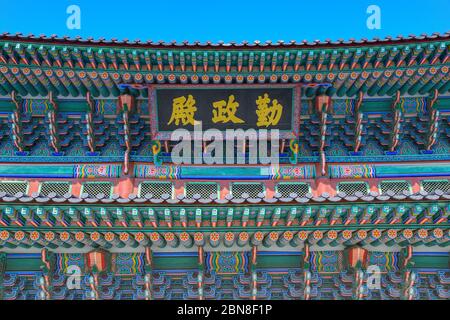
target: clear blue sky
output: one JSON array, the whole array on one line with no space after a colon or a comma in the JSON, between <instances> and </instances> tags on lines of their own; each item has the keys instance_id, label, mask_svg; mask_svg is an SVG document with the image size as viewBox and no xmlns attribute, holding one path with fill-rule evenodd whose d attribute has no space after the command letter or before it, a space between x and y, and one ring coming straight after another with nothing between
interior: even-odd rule
<instances>
[{"instance_id":1,"label":"clear blue sky","mask_svg":"<svg viewBox=\"0 0 450 320\"><path fill-rule=\"evenodd\" d=\"M0 0L0 32L16 32L51 35L52 34L84 37L153 40L223 41L284 40L312 40L360 38L366 38L427 33L450 31L450 0L292 0L253 1L245 0L157 0L143 0L139 1L127 0ZM369 30L366 25L367 15L366 8L372 4L381 7L381 30ZM69 5L78 5L81 10L81 30L70 30L65 26L68 15L65 11Z\"/></svg>"}]
</instances>

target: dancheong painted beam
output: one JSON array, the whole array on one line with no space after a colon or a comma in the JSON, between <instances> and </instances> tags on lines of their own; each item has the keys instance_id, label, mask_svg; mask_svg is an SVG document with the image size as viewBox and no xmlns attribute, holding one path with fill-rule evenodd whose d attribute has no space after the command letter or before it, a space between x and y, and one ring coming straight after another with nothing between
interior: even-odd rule
<instances>
[{"instance_id":1,"label":"dancheong painted beam","mask_svg":"<svg viewBox=\"0 0 450 320\"><path fill-rule=\"evenodd\" d=\"M75 300L88 299L147 300L158 299L436 299L449 300L450 196L450 34L340 42L218 43L167 43L114 41L14 35L0 34L0 300L36 299ZM252 163L251 142L233 146L233 154L240 162L230 163L226 152L214 154L222 163L205 164L211 147L193 136L191 157L187 163L173 163L177 145L169 136L178 127L191 131L200 119L209 128L280 129L281 134L270 141L279 164ZM75 272L79 281L70 281ZM375 275L377 286L370 285Z\"/></svg>"}]
</instances>

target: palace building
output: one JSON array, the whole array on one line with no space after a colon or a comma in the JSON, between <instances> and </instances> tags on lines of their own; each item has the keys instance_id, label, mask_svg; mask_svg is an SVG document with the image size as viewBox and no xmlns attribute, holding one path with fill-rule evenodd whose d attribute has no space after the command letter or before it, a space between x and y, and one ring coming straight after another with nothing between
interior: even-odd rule
<instances>
[{"instance_id":1,"label":"palace building","mask_svg":"<svg viewBox=\"0 0 450 320\"><path fill-rule=\"evenodd\" d=\"M450 33L438 34L368 40L309 42L177 43L80 39L0 33L0 300L139 300L280 299L293 300L450 299L450 252ZM224 133L230 129L260 132L277 130L279 136L265 140L268 154L277 157L279 164L250 162L252 138L234 145L233 154L242 161L229 161L224 144L213 145L193 133L181 155L189 160L179 164L172 160L179 142L170 138L178 130L191 133L200 122L204 132ZM215 159L215 163L205 163L205 155Z\"/></svg>"}]
</instances>

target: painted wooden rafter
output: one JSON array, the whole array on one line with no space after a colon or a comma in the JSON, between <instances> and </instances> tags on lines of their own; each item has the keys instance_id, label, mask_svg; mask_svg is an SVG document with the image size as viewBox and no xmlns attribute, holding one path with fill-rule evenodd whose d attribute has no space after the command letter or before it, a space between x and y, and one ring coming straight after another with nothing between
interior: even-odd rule
<instances>
[{"instance_id":1,"label":"painted wooden rafter","mask_svg":"<svg viewBox=\"0 0 450 320\"><path fill-rule=\"evenodd\" d=\"M360 90L358 97L358 98L355 103L355 110L354 110L356 118L355 121L355 143L354 152L358 152L361 146L362 137L363 129L363 113L360 111L363 100L364 93Z\"/></svg>"},{"instance_id":2,"label":"painted wooden rafter","mask_svg":"<svg viewBox=\"0 0 450 320\"><path fill-rule=\"evenodd\" d=\"M54 93L65 96L69 95L74 96L84 95L90 90L92 97L98 97L100 93L105 96L111 94L117 97L119 93L115 87L123 81L123 75L114 71L98 73L93 71L87 72L83 70L76 71L72 70L63 70L58 68L44 69L31 65L27 67L9 68L5 66L1 73L10 81L2 81L0 92L5 91L9 93L14 90L23 96L28 95L43 95L48 89L47 83L51 83ZM333 90L340 98L346 95L352 96L362 90L370 95L390 95L394 92L400 90L402 95L406 94L415 95L425 95L437 88L440 93L448 92L450 84L447 80L448 67L435 68L419 67L415 65L410 69L386 70L379 75L380 71L368 72L357 72L349 73L345 72L338 74L333 73L329 75L334 79ZM150 83L155 80L152 76L145 76L137 70L131 70L127 77L127 81L141 83ZM223 75L216 75L212 77L207 77L204 83L215 82L220 82ZM307 73L302 80L308 84L315 76ZM258 76L257 83L264 83L266 78ZM309 96L315 92L309 89L304 92ZM185 83L189 81L189 76L183 75ZM163 83L168 80L164 77L157 81ZM238 81L232 78L230 82ZM169 69L162 72L171 72Z\"/></svg>"},{"instance_id":3,"label":"painted wooden rafter","mask_svg":"<svg viewBox=\"0 0 450 320\"><path fill-rule=\"evenodd\" d=\"M125 148L123 168L123 172L126 176L129 171L129 166L130 160L129 160L131 149L131 143L130 126L129 115L132 111L134 107L134 98L128 94L123 95L119 96L118 105L119 111L121 115L123 122L124 140L125 144Z\"/></svg>"},{"instance_id":4,"label":"painted wooden rafter","mask_svg":"<svg viewBox=\"0 0 450 320\"><path fill-rule=\"evenodd\" d=\"M286 52L284 55L282 67L282 71L285 72L287 69L289 64L290 54L289 52Z\"/></svg>"},{"instance_id":5,"label":"painted wooden rafter","mask_svg":"<svg viewBox=\"0 0 450 320\"><path fill-rule=\"evenodd\" d=\"M41 299L44 300L50 300L51 298L51 291L50 287L51 287L50 279L51 265L48 258L48 250L45 248L41 250L41 259L43 266L42 265L43 273L39 281L39 285L42 293L41 295Z\"/></svg>"},{"instance_id":6,"label":"painted wooden rafter","mask_svg":"<svg viewBox=\"0 0 450 320\"><path fill-rule=\"evenodd\" d=\"M341 52L340 56L339 65L339 70L343 70L344 68L344 67L348 66L348 61L352 54L349 49L345 49L345 50Z\"/></svg>"},{"instance_id":7,"label":"painted wooden rafter","mask_svg":"<svg viewBox=\"0 0 450 320\"><path fill-rule=\"evenodd\" d=\"M401 289L400 298L406 300L412 300L414 295L414 286L417 280L417 276L411 267L411 261L413 254L413 246L408 245L400 250L400 267L402 282Z\"/></svg>"},{"instance_id":8,"label":"painted wooden rafter","mask_svg":"<svg viewBox=\"0 0 450 320\"><path fill-rule=\"evenodd\" d=\"M275 51L272 56L271 67L271 71L273 72L275 71L277 67L277 63L278 53Z\"/></svg>"},{"instance_id":9,"label":"painted wooden rafter","mask_svg":"<svg viewBox=\"0 0 450 320\"><path fill-rule=\"evenodd\" d=\"M22 130L21 113L21 106L20 101L15 92L14 90L11 94L11 100L13 101L15 108L11 115L12 128L12 132L14 144L16 148L19 152L23 152L24 151L23 140Z\"/></svg>"},{"instance_id":10,"label":"painted wooden rafter","mask_svg":"<svg viewBox=\"0 0 450 320\"><path fill-rule=\"evenodd\" d=\"M15 51L12 46L13 45L8 43L3 47L4 51L9 57L12 63L17 64L18 64L18 60L15 55Z\"/></svg>"},{"instance_id":11,"label":"painted wooden rafter","mask_svg":"<svg viewBox=\"0 0 450 320\"><path fill-rule=\"evenodd\" d=\"M303 296L304 300L310 300L311 294L311 280L312 274L310 270L310 264L309 260L310 256L310 247L308 242L305 242L304 245L303 252L304 250L303 265Z\"/></svg>"},{"instance_id":12,"label":"painted wooden rafter","mask_svg":"<svg viewBox=\"0 0 450 320\"><path fill-rule=\"evenodd\" d=\"M63 66L63 62L61 58L61 54L59 53L57 48L56 47L52 47L49 51L51 57L54 62L54 64L60 68L64 67Z\"/></svg>"},{"instance_id":13,"label":"painted wooden rafter","mask_svg":"<svg viewBox=\"0 0 450 320\"><path fill-rule=\"evenodd\" d=\"M219 54L220 53L216 52L214 54L214 70L216 73L220 71L220 59Z\"/></svg>"},{"instance_id":14,"label":"painted wooden rafter","mask_svg":"<svg viewBox=\"0 0 450 320\"><path fill-rule=\"evenodd\" d=\"M262 72L264 71L265 66L265 62L266 56L265 52L262 52L260 55L259 71Z\"/></svg>"},{"instance_id":15,"label":"painted wooden rafter","mask_svg":"<svg viewBox=\"0 0 450 320\"><path fill-rule=\"evenodd\" d=\"M6 53L4 55L4 50L0 48L0 62L4 63L5 64L9 63L7 62L7 58Z\"/></svg>"},{"instance_id":16,"label":"painted wooden rafter","mask_svg":"<svg viewBox=\"0 0 450 320\"><path fill-rule=\"evenodd\" d=\"M243 66L243 53L241 52L238 53L237 66L237 71L239 74L242 70ZM205 52L204 59L207 59L207 56Z\"/></svg>"},{"instance_id":17,"label":"painted wooden rafter","mask_svg":"<svg viewBox=\"0 0 450 320\"><path fill-rule=\"evenodd\" d=\"M99 290L98 273L94 272L91 272L91 274L89 278L89 284L90 290L91 300L99 300Z\"/></svg>"},{"instance_id":18,"label":"painted wooden rafter","mask_svg":"<svg viewBox=\"0 0 450 320\"><path fill-rule=\"evenodd\" d=\"M64 62L65 60L65 64L71 68L74 68L74 65L72 59L72 54L69 48L67 47L63 47L60 51L61 57L62 55Z\"/></svg>"},{"instance_id":19,"label":"painted wooden rafter","mask_svg":"<svg viewBox=\"0 0 450 320\"><path fill-rule=\"evenodd\" d=\"M360 65L360 61L364 56L364 54L362 50L361 49L357 49L353 54L352 58L351 59L350 69L352 69L352 70L356 68Z\"/></svg>"},{"instance_id":20,"label":"painted wooden rafter","mask_svg":"<svg viewBox=\"0 0 450 320\"><path fill-rule=\"evenodd\" d=\"M328 96L317 96L316 99L316 111L320 118L320 139L319 144L320 166L320 171L323 176L327 175L326 174L326 158L325 151L327 131L327 126L328 112L331 107L331 98Z\"/></svg>"},{"instance_id":21,"label":"painted wooden rafter","mask_svg":"<svg viewBox=\"0 0 450 320\"><path fill-rule=\"evenodd\" d=\"M328 55L326 51L325 50L321 50L319 56L318 55L317 66L317 70L319 71L321 70L326 59Z\"/></svg>"},{"instance_id":22,"label":"painted wooden rafter","mask_svg":"<svg viewBox=\"0 0 450 320\"><path fill-rule=\"evenodd\" d=\"M110 59L111 63L111 65L113 68L113 69L117 70L119 69L119 65L117 59L116 54L114 50L110 49L111 50L106 51L106 56Z\"/></svg>"},{"instance_id":23,"label":"painted wooden rafter","mask_svg":"<svg viewBox=\"0 0 450 320\"><path fill-rule=\"evenodd\" d=\"M371 48L367 51L366 56L363 60L362 67L362 69L366 69L369 65L373 59L376 55L376 51L372 48Z\"/></svg>"},{"instance_id":24,"label":"painted wooden rafter","mask_svg":"<svg viewBox=\"0 0 450 320\"><path fill-rule=\"evenodd\" d=\"M399 53L396 58L395 66L398 68L402 67L403 66L410 55L411 54L411 50L409 46L406 46L399 50Z\"/></svg>"},{"instance_id":25,"label":"painted wooden rafter","mask_svg":"<svg viewBox=\"0 0 450 320\"><path fill-rule=\"evenodd\" d=\"M18 44L15 49L18 54L20 58L20 61L27 65L30 63L28 58L27 55L25 45Z\"/></svg>"},{"instance_id":26,"label":"painted wooden rafter","mask_svg":"<svg viewBox=\"0 0 450 320\"><path fill-rule=\"evenodd\" d=\"M93 69L97 69L97 62L95 58L95 55L92 48L88 48L86 51L86 55L88 58L90 67Z\"/></svg>"},{"instance_id":27,"label":"painted wooden rafter","mask_svg":"<svg viewBox=\"0 0 450 320\"><path fill-rule=\"evenodd\" d=\"M429 122L426 145L426 150L430 150L437 141L438 136L439 120L440 113L434 106L438 98L438 93L439 93L437 89L435 89L435 90L432 97L430 97L428 104L428 112L430 117Z\"/></svg>"},{"instance_id":28,"label":"painted wooden rafter","mask_svg":"<svg viewBox=\"0 0 450 320\"><path fill-rule=\"evenodd\" d=\"M446 48L446 45L443 43L436 47L436 48L432 54L429 55L431 56L427 59L430 60L430 63L433 64L437 63L439 59L443 53ZM422 59L421 64L424 64L426 61L426 59Z\"/></svg>"},{"instance_id":29,"label":"painted wooden rafter","mask_svg":"<svg viewBox=\"0 0 450 320\"><path fill-rule=\"evenodd\" d=\"M55 101L54 102L53 94L51 91L48 98L50 107L47 113L48 124L49 136L50 144L56 154L59 152L59 142L57 130L57 105Z\"/></svg>"},{"instance_id":30,"label":"painted wooden rafter","mask_svg":"<svg viewBox=\"0 0 450 320\"><path fill-rule=\"evenodd\" d=\"M145 284L145 299L148 300L152 300L152 283L153 259L152 251L151 251L150 247L146 246L145 249L145 274L144 278Z\"/></svg>"},{"instance_id":31,"label":"painted wooden rafter","mask_svg":"<svg viewBox=\"0 0 450 320\"><path fill-rule=\"evenodd\" d=\"M83 57L81 51L79 49L75 48L72 52L72 54L74 57L78 66L83 69L85 68L85 65Z\"/></svg>"},{"instance_id":32,"label":"painted wooden rafter","mask_svg":"<svg viewBox=\"0 0 450 320\"><path fill-rule=\"evenodd\" d=\"M306 71L310 71L314 61L314 52L311 51L307 56L305 64L305 69Z\"/></svg>"},{"instance_id":33,"label":"painted wooden rafter","mask_svg":"<svg viewBox=\"0 0 450 320\"><path fill-rule=\"evenodd\" d=\"M124 70L129 70L129 65L127 57L127 53L123 50L119 50L117 53L117 57L120 59L121 63L121 65L126 69Z\"/></svg>"},{"instance_id":34,"label":"painted wooden rafter","mask_svg":"<svg viewBox=\"0 0 450 320\"><path fill-rule=\"evenodd\" d=\"M136 70L140 71L141 70L140 55L136 50L133 50L132 55L132 59L135 66Z\"/></svg>"},{"instance_id":35,"label":"painted wooden rafter","mask_svg":"<svg viewBox=\"0 0 450 320\"><path fill-rule=\"evenodd\" d=\"M329 56L329 60L327 68L328 68L328 71L332 72L333 70L336 65L336 63L339 58L339 54L337 50L333 50L330 54Z\"/></svg>"},{"instance_id":36,"label":"painted wooden rafter","mask_svg":"<svg viewBox=\"0 0 450 320\"><path fill-rule=\"evenodd\" d=\"M254 67L255 60L255 56L254 52L250 52L249 54L248 63L248 72L252 72Z\"/></svg>"},{"instance_id":37,"label":"painted wooden rafter","mask_svg":"<svg viewBox=\"0 0 450 320\"><path fill-rule=\"evenodd\" d=\"M226 66L225 69L228 74L231 70L232 59L231 54L230 52L227 52L226 57L226 63L225 61Z\"/></svg>"},{"instance_id":38,"label":"painted wooden rafter","mask_svg":"<svg viewBox=\"0 0 450 320\"><path fill-rule=\"evenodd\" d=\"M297 52L294 64L294 71L296 72L300 69L302 61L302 51L297 51Z\"/></svg>"},{"instance_id":39,"label":"painted wooden rafter","mask_svg":"<svg viewBox=\"0 0 450 320\"><path fill-rule=\"evenodd\" d=\"M204 272L205 268L204 261L204 253L203 246L198 246L198 267L199 271L197 280L198 288L198 294L199 300L204 300Z\"/></svg>"},{"instance_id":40,"label":"painted wooden rafter","mask_svg":"<svg viewBox=\"0 0 450 320\"><path fill-rule=\"evenodd\" d=\"M395 99L393 102L392 106L393 118L392 131L390 141L389 150L390 152L394 152L400 141L400 133L403 114L399 106L400 100L400 93L401 92L397 91Z\"/></svg>"},{"instance_id":41,"label":"painted wooden rafter","mask_svg":"<svg viewBox=\"0 0 450 320\"><path fill-rule=\"evenodd\" d=\"M151 53L149 51L145 51L144 54L145 66L146 64L147 71L152 71L152 66ZM180 59L181 61L181 58Z\"/></svg>"},{"instance_id":42,"label":"painted wooden rafter","mask_svg":"<svg viewBox=\"0 0 450 320\"><path fill-rule=\"evenodd\" d=\"M251 257L251 268L250 266L251 272L250 271L251 279L251 287L250 285L251 292L251 296L252 300L257 300L258 286L258 276L256 271L257 261L257 246L252 246Z\"/></svg>"}]
</instances>

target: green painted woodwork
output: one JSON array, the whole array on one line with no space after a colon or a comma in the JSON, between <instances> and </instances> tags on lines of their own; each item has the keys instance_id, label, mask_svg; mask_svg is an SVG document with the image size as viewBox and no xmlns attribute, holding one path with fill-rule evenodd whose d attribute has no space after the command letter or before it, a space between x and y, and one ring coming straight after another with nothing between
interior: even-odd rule
<instances>
[{"instance_id":1,"label":"green painted woodwork","mask_svg":"<svg viewBox=\"0 0 450 320\"><path fill-rule=\"evenodd\" d=\"M378 100L363 100L363 102L360 109L361 112L391 112L392 110L392 101L390 100L382 100L376 99Z\"/></svg>"},{"instance_id":2,"label":"green painted woodwork","mask_svg":"<svg viewBox=\"0 0 450 320\"><path fill-rule=\"evenodd\" d=\"M1 287L1 280L5 271L6 267L6 260L7 254L3 252L0 252L0 289Z\"/></svg>"},{"instance_id":3,"label":"green painted woodwork","mask_svg":"<svg viewBox=\"0 0 450 320\"><path fill-rule=\"evenodd\" d=\"M86 101L72 100L59 100L61 101L57 101L58 108L58 112L87 112L89 111L87 102Z\"/></svg>"},{"instance_id":4,"label":"green painted woodwork","mask_svg":"<svg viewBox=\"0 0 450 320\"><path fill-rule=\"evenodd\" d=\"M366 113L386 113L392 111L392 99L380 98L374 99L376 98L370 99L370 98L364 100L361 106L360 111ZM61 100L57 101L58 112L65 113L84 113L89 111L88 105L85 100ZM15 109L15 105L11 100L7 99L0 99L0 112L13 112ZM435 109L440 110L450 110L450 99L443 97L439 98L434 106ZM309 116L308 114L303 116Z\"/></svg>"},{"instance_id":5,"label":"green painted woodwork","mask_svg":"<svg viewBox=\"0 0 450 320\"><path fill-rule=\"evenodd\" d=\"M11 256L7 255L6 270L7 272L22 271L40 271L40 267L42 264L40 257L34 258L12 258Z\"/></svg>"},{"instance_id":6,"label":"green painted woodwork","mask_svg":"<svg viewBox=\"0 0 450 320\"><path fill-rule=\"evenodd\" d=\"M39 176L46 177L69 178L73 178L74 169L74 165L34 165L30 166L18 165L0 165L0 177L34 177Z\"/></svg>"},{"instance_id":7,"label":"green painted woodwork","mask_svg":"<svg viewBox=\"0 0 450 320\"><path fill-rule=\"evenodd\" d=\"M438 110L449 110L450 108L450 99L438 99L435 104L434 108ZM450 84L450 81L449 82Z\"/></svg>"},{"instance_id":8,"label":"green painted woodwork","mask_svg":"<svg viewBox=\"0 0 450 320\"><path fill-rule=\"evenodd\" d=\"M353 179L388 178L403 177L419 177L422 179L426 179L425 177L450 176L450 164L442 163L423 163L421 164L402 164L398 165L376 164L361 164L339 165L329 165L329 175L331 179L342 179L340 178Z\"/></svg>"},{"instance_id":9,"label":"green painted woodwork","mask_svg":"<svg viewBox=\"0 0 450 320\"><path fill-rule=\"evenodd\" d=\"M226 177L230 179L237 177L245 178L246 177L253 178L257 177L263 179L269 179L272 174L270 167L257 166L253 167L249 166L245 167L246 166L239 167L235 166L223 167L215 167L213 171L211 171L211 167L203 166L193 167L195 166L185 166L180 167L181 177L185 179L204 179L208 178L213 179L217 177ZM45 177L68 178L73 178L75 165L39 165L37 164L32 166L14 165L0 165L0 177Z\"/></svg>"},{"instance_id":10,"label":"green painted woodwork","mask_svg":"<svg viewBox=\"0 0 450 320\"><path fill-rule=\"evenodd\" d=\"M11 100L1 99L0 100L0 112L11 112L15 110L15 105Z\"/></svg>"},{"instance_id":11,"label":"green painted woodwork","mask_svg":"<svg viewBox=\"0 0 450 320\"><path fill-rule=\"evenodd\" d=\"M275 254L273 255L257 255L257 268L300 268L303 263L303 254L281 255Z\"/></svg>"},{"instance_id":12,"label":"green painted woodwork","mask_svg":"<svg viewBox=\"0 0 450 320\"><path fill-rule=\"evenodd\" d=\"M266 167L215 167L213 173L210 167L200 166L202 167L181 167L181 175L185 177L194 178L202 178L215 176L216 177L233 177L240 176L238 177L246 176L250 177L259 176L266 176L270 174L270 168Z\"/></svg>"},{"instance_id":13,"label":"green painted woodwork","mask_svg":"<svg viewBox=\"0 0 450 320\"><path fill-rule=\"evenodd\" d=\"M434 163L431 165L403 165L399 166L383 165L375 166L376 168L377 176L383 177L394 176L422 176L433 175L437 176L442 175L450 175L450 164L442 164Z\"/></svg>"},{"instance_id":14,"label":"green painted woodwork","mask_svg":"<svg viewBox=\"0 0 450 320\"><path fill-rule=\"evenodd\" d=\"M198 269L198 256L178 256L174 257L160 256L154 256L153 259L153 266L152 264L153 269L160 269L164 270L175 269Z\"/></svg>"},{"instance_id":15,"label":"green painted woodwork","mask_svg":"<svg viewBox=\"0 0 450 320\"><path fill-rule=\"evenodd\" d=\"M88 108L86 101L80 100L59 100L58 102L57 100L58 112L78 113L81 113L89 111ZM4 99L0 99L0 112L12 112L15 110L15 106L13 102L9 100Z\"/></svg>"},{"instance_id":16,"label":"green painted woodwork","mask_svg":"<svg viewBox=\"0 0 450 320\"><path fill-rule=\"evenodd\" d=\"M429 255L431 256L425 255L413 255L412 260L414 263L414 268L422 268L443 269L449 269L450 267L450 260L448 255L435 255L437 256Z\"/></svg>"},{"instance_id":17,"label":"green painted woodwork","mask_svg":"<svg viewBox=\"0 0 450 320\"><path fill-rule=\"evenodd\" d=\"M94 178L118 178L121 170L121 165L101 165L101 169L106 168L108 172L107 174L93 170L93 172L86 172L86 166L82 165L74 164L69 165L55 164L42 165L38 164L28 165L4 165L0 164L0 177L21 178L66 178L64 179L79 178L89 179Z\"/></svg>"},{"instance_id":18,"label":"green painted woodwork","mask_svg":"<svg viewBox=\"0 0 450 320\"><path fill-rule=\"evenodd\" d=\"M271 269L282 268L297 269L302 267L303 263L303 253L296 252L291 254L287 253L281 254L265 252L265 254L258 253L257 258L257 269ZM153 270L194 270L198 269L198 258L196 255L190 256L169 256L153 255ZM6 266L4 270L7 272L34 272L39 271L42 264L40 257L18 257L13 255L3 254L6 255ZM414 269L449 269L449 258L448 254L424 255L413 255L412 260L414 264Z\"/></svg>"}]
</instances>

